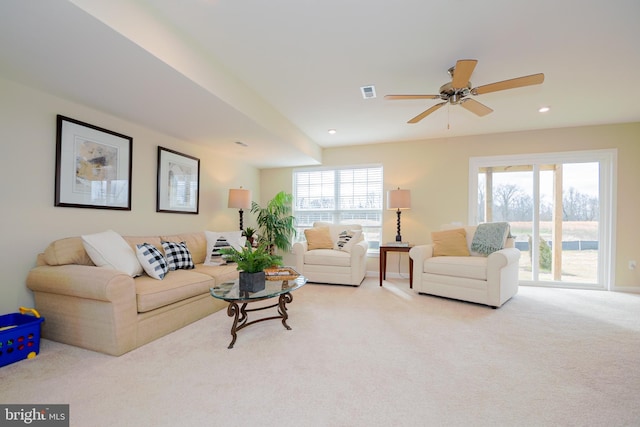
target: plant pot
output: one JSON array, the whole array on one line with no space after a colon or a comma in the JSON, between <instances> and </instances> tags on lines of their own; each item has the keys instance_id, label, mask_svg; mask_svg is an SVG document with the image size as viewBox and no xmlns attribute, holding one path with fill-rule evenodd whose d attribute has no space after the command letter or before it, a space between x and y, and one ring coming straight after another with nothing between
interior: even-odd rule
<instances>
[{"instance_id":1,"label":"plant pot","mask_svg":"<svg viewBox=\"0 0 640 427\"><path fill-rule=\"evenodd\" d=\"M265 289L265 283L266 278L264 270L256 273L250 273L242 271L239 274L239 285L240 291L257 292Z\"/></svg>"}]
</instances>

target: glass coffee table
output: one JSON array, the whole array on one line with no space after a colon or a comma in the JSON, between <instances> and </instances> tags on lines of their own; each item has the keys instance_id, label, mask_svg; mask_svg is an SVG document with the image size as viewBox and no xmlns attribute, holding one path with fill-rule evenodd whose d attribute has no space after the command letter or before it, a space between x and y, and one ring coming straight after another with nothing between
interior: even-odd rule
<instances>
[{"instance_id":1,"label":"glass coffee table","mask_svg":"<svg viewBox=\"0 0 640 427\"><path fill-rule=\"evenodd\" d=\"M250 325L267 320L278 319L282 319L282 324L288 330L292 329L287 323L288 316L286 304L292 302L293 298L291 292L303 286L307 283L307 279L303 276L299 276L294 279L284 280L265 280L265 289L257 292L241 291L239 287L239 280L232 281L223 283L214 287L210 288L210 294L215 298L230 302L226 313L234 319L231 329L232 340L228 347L230 350L234 346L237 336L238 331ZM267 309L277 307L278 315L248 321L248 313ZM267 306L250 309L246 308L248 304L270 299L278 297L278 302Z\"/></svg>"}]
</instances>

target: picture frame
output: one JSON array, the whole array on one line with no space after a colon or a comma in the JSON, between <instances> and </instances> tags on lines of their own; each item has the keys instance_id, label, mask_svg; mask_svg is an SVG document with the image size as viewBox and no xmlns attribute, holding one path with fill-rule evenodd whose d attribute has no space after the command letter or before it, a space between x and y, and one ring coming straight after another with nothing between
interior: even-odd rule
<instances>
[{"instance_id":1,"label":"picture frame","mask_svg":"<svg viewBox=\"0 0 640 427\"><path fill-rule=\"evenodd\" d=\"M54 206L59 207L92 208L97 209L131 210L132 166L132 154L133 138L122 134L61 115L57 115L55 194Z\"/></svg>"},{"instance_id":2,"label":"picture frame","mask_svg":"<svg viewBox=\"0 0 640 427\"><path fill-rule=\"evenodd\" d=\"M200 162L198 158L188 155L166 148L158 146L157 187L157 200L156 211L160 212L190 214L199 214L199 196Z\"/></svg>"}]
</instances>

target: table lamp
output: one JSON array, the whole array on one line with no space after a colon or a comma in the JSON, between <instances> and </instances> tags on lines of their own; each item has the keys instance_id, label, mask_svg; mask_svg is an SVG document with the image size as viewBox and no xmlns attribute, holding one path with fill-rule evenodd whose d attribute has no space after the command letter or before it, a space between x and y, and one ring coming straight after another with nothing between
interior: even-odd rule
<instances>
[{"instance_id":1,"label":"table lamp","mask_svg":"<svg viewBox=\"0 0 640 427\"><path fill-rule=\"evenodd\" d=\"M251 206L251 191L241 187L238 189L229 189L228 202L228 208L235 208L239 209L239 224L240 230L243 230L243 209L249 209Z\"/></svg>"},{"instance_id":2,"label":"table lamp","mask_svg":"<svg viewBox=\"0 0 640 427\"><path fill-rule=\"evenodd\" d=\"M399 188L395 190L391 190L387 192L387 204L389 210L393 209L397 209L397 234L395 238L396 242L402 242L401 229L401 210L411 208L411 199L410 190L402 190L398 187Z\"/></svg>"}]
</instances>

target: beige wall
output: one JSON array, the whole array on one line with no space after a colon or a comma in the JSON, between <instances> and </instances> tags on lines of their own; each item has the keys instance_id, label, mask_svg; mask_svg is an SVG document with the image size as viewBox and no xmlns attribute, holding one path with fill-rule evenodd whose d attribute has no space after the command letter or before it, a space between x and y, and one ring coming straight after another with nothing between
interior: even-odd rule
<instances>
[{"instance_id":1,"label":"beige wall","mask_svg":"<svg viewBox=\"0 0 640 427\"><path fill-rule=\"evenodd\" d=\"M253 199L262 203L281 190L291 191L291 168L260 170L226 158L223 152L188 143L69 101L0 78L0 156L3 160L0 174L3 184L0 188L0 224L3 240L0 268L3 277L0 286L0 314L15 312L20 305L33 306L32 296L25 285L25 279L37 256L53 239L113 229L125 235L143 235L201 230L228 230L237 228L238 212L226 207L227 189L240 186L253 190ZM467 222L468 157L589 149L618 148L618 191L615 274L617 287L640 288L640 269L631 272L627 267L628 259L640 260L640 229L637 225L640 214L640 169L636 166L640 158L640 123L514 133L350 147L323 150L324 165L353 165L361 163L383 163L385 175L385 190L399 187L412 189L412 209L402 214L402 235L413 243L426 243L430 232L451 221ZM133 137L132 211L119 211L54 207L55 139L57 113ZM201 158L200 215L155 213L157 145ZM385 211L383 241L393 240L396 228L395 212ZM407 273L406 253L400 261L392 253L387 271ZM377 272L377 257L368 260L368 271ZM252 215L245 215L245 225L255 225Z\"/></svg>"},{"instance_id":2,"label":"beige wall","mask_svg":"<svg viewBox=\"0 0 640 427\"><path fill-rule=\"evenodd\" d=\"M323 165L328 166L380 163L384 166L385 190L401 187L412 190L412 209L402 213L402 238L416 244L429 242L430 231L439 229L441 225L455 221L466 223L468 215L468 170L470 157L615 148L618 152L618 166L617 179L618 185L615 248L615 287L640 288L640 268L630 272L627 265L629 259L640 261L640 228L637 223L640 218L640 167L640 123L596 126L486 135L327 149L323 152ZM262 170L262 191L271 193L277 190L291 191L291 168ZM383 241L393 241L396 231L396 212L384 210ZM408 274L406 255L398 262L397 253L389 257L387 272L398 272L398 264L403 275ZM369 272L378 272L378 258L370 258L367 268Z\"/></svg>"},{"instance_id":3,"label":"beige wall","mask_svg":"<svg viewBox=\"0 0 640 427\"><path fill-rule=\"evenodd\" d=\"M148 235L205 230L236 230L238 226L238 210L227 208L228 189L241 186L253 190L253 200L259 200L259 170L224 158L224 153L178 140L123 120L0 78L0 155L2 159L0 195L1 228L3 240L0 267L2 278L0 285L0 314L15 312L20 305L33 306L33 299L25 284L26 275L33 266L38 253L43 251L50 242L58 238L103 231L109 228L126 235ZM121 211L54 207L54 190L56 131L56 117L57 113L130 136L133 142L132 211ZM199 215L156 213L156 180L157 146L161 146L200 158L200 206ZM255 225L251 215L245 215L245 225Z\"/></svg>"}]
</instances>

